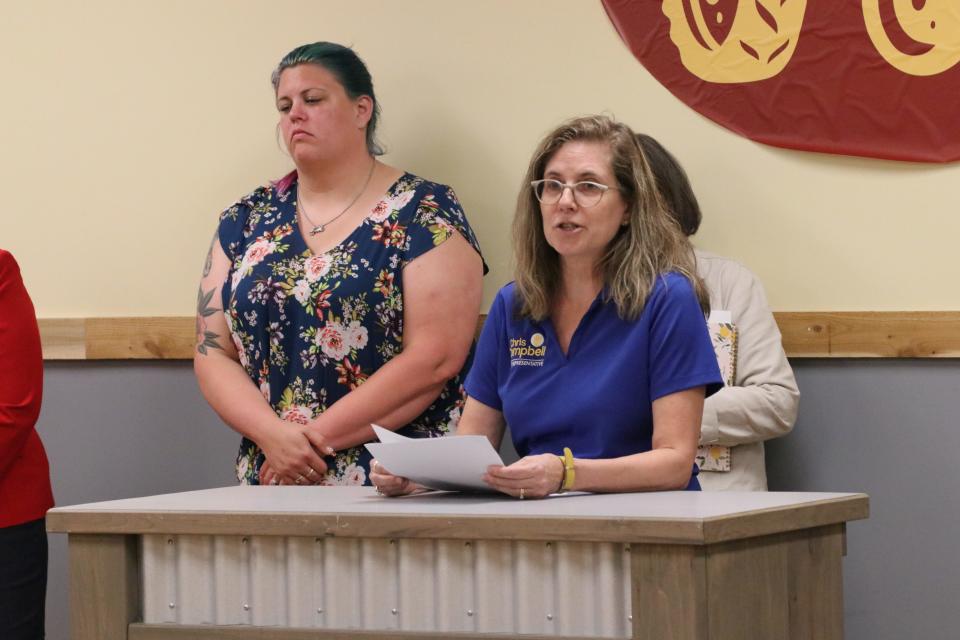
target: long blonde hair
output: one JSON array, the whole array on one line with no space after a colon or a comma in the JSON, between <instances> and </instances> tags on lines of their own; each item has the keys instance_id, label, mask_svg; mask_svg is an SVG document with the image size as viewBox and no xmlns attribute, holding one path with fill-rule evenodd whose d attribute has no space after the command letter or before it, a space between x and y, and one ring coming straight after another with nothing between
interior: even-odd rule
<instances>
[{"instance_id":1,"label":"long blonde hair","mask_svg":"<svg viewBox=\"0 0 960 640\"><path fill-rule=\"evenodd\" d=\"M529 182L542 178L547 164L560 147L571 141L603 142L610 146L613 172L627 207L628 224L620 229L609 245L599 264L608 300L613 301L621 318L632 321L640 315L657 277L672 271L682 274L690 281L705 313L709 304L705 287L697 275L693 248L665 206L646 158L631 128L606 116L596 115L576 118L563 123L543 139L533 155L519 194L513 224L513 240L516 263L516 288L519 314L539 321L550 315L560 289L561 271L559 255L547 242L544 233L540 204Z\"/></svg>"}]
</instances>

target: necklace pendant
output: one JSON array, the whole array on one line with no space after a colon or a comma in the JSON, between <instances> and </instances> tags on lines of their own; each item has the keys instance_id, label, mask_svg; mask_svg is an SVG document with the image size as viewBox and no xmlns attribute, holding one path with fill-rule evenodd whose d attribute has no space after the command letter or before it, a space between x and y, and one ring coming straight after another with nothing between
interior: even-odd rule
<instances>
[{"instance_id":1,"label":"necklace pendant","mask_svg":"<svg viewBox=\"0 0 960 640\"><path fill-rule=\"evenodd\" d=\"M325 225L321 224L321 225L314 226L312 230L310 231L310 235L312 236L316 235L325 231Z\"/></svg>"}]
</instances>

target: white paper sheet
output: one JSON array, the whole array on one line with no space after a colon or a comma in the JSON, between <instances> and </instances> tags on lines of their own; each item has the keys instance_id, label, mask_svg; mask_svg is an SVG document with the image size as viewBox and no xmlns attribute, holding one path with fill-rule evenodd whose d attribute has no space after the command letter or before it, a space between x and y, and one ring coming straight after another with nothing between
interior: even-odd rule
<instances>
[{"instance_id":1,"label":"white paper sheet","mask_svg":"<svg viewBox=\"0 0 960 640\"><path fill-rule=\"evenodd\" d=\"M381 442L363 445L385 468L395 475L402 476L431 489L466 491L491 491L490 487L481 478L489 465L503 465L502 460L487 438L480 435L414 439L403 436L377 425L371 425Z\"/></svg>"}]
</instances>

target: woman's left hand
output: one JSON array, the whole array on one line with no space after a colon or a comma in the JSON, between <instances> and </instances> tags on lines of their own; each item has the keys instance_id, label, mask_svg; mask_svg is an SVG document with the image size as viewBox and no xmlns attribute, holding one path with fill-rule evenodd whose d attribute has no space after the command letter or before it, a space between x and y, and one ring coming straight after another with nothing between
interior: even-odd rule
<instances>
[{"instance_id":1,"label":"woman's left hand","mask_svg":"<svg viewBox=\"0 0 960 640\"><path fill-rule=\"evenodd\" d=\"M560 485L563 475L563 464L556 455L548 454L542 454L525 457L508 466L489 466L483 479L492 488L520 499L531 498L542 498L556 492Z\"/></svg>"},{"instance_id":2,"label":"woman's left hand","mask_svg":"<svg viewBox=\"0 0 960 640\"><path fill-rule=\"evenodd\" d=\"M388 497L396 497L425 491L425 488L407 478L393 475L378 461L374 459L371 462L370 480L375 487L378 494Z\"/></svg>"}]
</instances>

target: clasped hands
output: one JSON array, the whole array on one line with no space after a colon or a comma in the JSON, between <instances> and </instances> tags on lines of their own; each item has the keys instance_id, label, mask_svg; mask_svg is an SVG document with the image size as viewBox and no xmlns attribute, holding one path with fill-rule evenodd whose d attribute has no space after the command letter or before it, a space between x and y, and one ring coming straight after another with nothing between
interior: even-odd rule
<instances>
[{"instance_id":1,"label":"clasped hands","mask_svg":"<svg viewBox=\"0 0 960 640\"><path fill-rule=\"evenodd\" d=\"M327 465L322 456L332 455L336 452L326 441L315 425L292 422L282 422L281 428L271 430L271 435L259 444L266 458L260 469L259 479L261 484L284 485L305 485L320 484L326 475Z\"/></svg>"},{"instance_id":2,"label":"clasped hands","mask_svg":"<svg viewBox=\"0 0 960 640\"><path fill-rule=\"evenodd\" d=\"M482 479L492 489L520 499L534 498L543 498L558 491L563 477L564 469L563 462L554 454L539 454L525 457L508 466L495 465L488 467ZM378 461L374 460L371 464L370 478L380 494L391 497L405 495L426 489L406 478L393 475Z\"/></svg>"}]
</instances>

